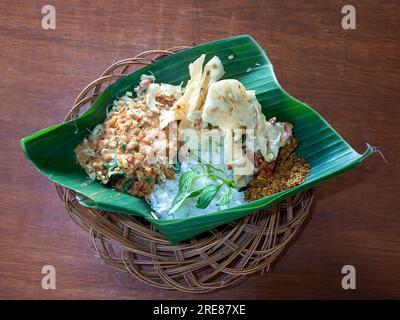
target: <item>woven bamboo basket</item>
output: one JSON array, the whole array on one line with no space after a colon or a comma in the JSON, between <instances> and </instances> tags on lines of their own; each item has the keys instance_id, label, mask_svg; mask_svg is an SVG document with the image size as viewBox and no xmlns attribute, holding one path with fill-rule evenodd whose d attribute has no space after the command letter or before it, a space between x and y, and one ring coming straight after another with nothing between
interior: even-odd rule
<instances>
[{"instance_id":1,"label":"woven bamboo basket","mask_svg":"<svg viewBox=\"0 0 400 320\"><path fill-rule=\"evenodd\" d=\"M153 286L164 289L172 289L193 293L203 293L234 285L255 273L263 273L269 270L272 263L299 231L301 226L309 215L313 197L312 191L308 190L263 210L255 212L240 219L209 231L188 241L174 245L170 244L152 225L143 218L93 209L83 206L78 202L77 193L67 188L56 185L58 193L72 219L87 232L96 255L113 268L127 272L135 278ZM92 104L104 89L112 83L141 66L147 65L161 58L188 47L176 47L166 50L153 50L144 52L134 57L115 62L98 78L85 87L79 95L64 121L68 121L77 117Z\"/></svg>"}]
</instances>

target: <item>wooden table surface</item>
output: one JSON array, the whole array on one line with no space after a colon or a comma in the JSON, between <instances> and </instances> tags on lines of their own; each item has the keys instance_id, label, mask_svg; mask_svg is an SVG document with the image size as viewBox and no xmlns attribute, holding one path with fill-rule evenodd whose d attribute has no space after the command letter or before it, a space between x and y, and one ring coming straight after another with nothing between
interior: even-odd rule
<instances>
[{"instance_id":1,"label":"wooden table surface","mask_svg":"<svg viewBox=\"0 0 400 320\"><path fill-rule=\"evenodd\" d=\"M0 126L0 298L54 299L208 299L345 298L400 298L400 208L399 193L400 149L399 118L400 50L399 1L350 1L356 9L357 30L344 30L341 26L341 9L348 1L185 1L181 0L135 1L39 1L1 0L0 5L0 95L1 99ZM253 276L236 287L203 295L194 295L155 289L106 266L89 249L87 234L70 219L57 196L53 183L41 176L24 157L19 145L19 139L28 134L61 121L81 89L116 59L127 58L147 49L163 49L178 45L198 44L238 34L251 34L263 47L274 65L279 82L294 96L314 107L359 152L364 151L366 142L380 147L387 160L387 165L377 153L365 161L362 166L318 186L312 216L302 232L274 265L269 274ZM356 267L356 290L343 290L341 286L341 267L348 264ZM44 290L41 286L41 269L47 263L56 267L56 290ZM42 6L49 3L56 7L56 30L45 30L41 28Z\"/></svg>"}]
</instances>

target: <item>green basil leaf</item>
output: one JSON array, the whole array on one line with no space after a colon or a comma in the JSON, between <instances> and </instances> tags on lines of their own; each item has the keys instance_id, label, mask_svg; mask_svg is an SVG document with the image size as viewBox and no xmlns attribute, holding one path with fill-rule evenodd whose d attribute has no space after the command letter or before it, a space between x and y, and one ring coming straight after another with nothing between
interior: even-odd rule
<instances>
[{"instance_id":1,"label":"green basil leaf","mask_svg":"<svg viewBox=\"0 0 400 320\"><path fill-rule=\"evenodd\" d=\"M212 169L224 175L225 177L226 175L226 173L221 169L209 163L205 163L205 164L209 169L210 170Z\"/></svg>"},{"instance_id":2,"label":"green basil leaf","mask_svg":"<svg viewBox=\"0 0 400 320\"><path fill-rule=\"evenodd\" d=\"M171 214L175 212L183 203L186 198L187 197L182 197L182 198L176 201L177 198L175 196L171 209L169 210L169 214Z\"/></svg>"},{"instance_id":3,"label":"green basil leaf","mask_svg":"<svg viewBox=\"0 0 400 320\"><path fill-rule=\"evenodd\" d=\"M230 203L232 199L233 193L232 188L229 187L225 193L224 193L220 199L217 204L219 206L224 206Z\"/></svg>"},{"instance_id":4,"label":"green basil leaf","mask_svg":"<svg viewBox=\"0 0 400 320\"><path fill-rule=\"evenodd\" d=\"M190 187L196 174L196 170L190 170L185 172L180 176L179 185L179 190L185 190L187 191Z\"/></svg>"},{"instance_id":5,"label":"green basil leaf","mask_svg":"<svg viewBox=\"0 0 400 320\"><path fill-rule=\"evenodd\" d=\"M203 188L202 188L195 190L188 194L189 195L185 198L197 197L196 196L200 195L205 188L204 186Z\"/></svg>"},{"instance_id":6,"label":"green basil leaf","mask_svg":"<svg viewBox=\"0 0 400 320\"><path fill-rule=\"evenodd\" d=\"M170 214L176 211L183 203L187 198L191 198L197 196L202 192L204 188L200 188L200 189L195 190L189 193L187 193L180 199L174 204L174 202L169 212L169 214Z\"/></svg>"},{"instance_id":7,"label":"green basil leaf","mask_svg":"<svg viewBox=\"0 0 400 320\"><path fill-rule=\"evenodd\" d=\"M225 176L226 176L226 173L221 169L205 161L196 153L192 152L191 156L197 161L201 164L206 166L207 170L211 172L212 171L211 169L215 170L215 171L219 172Z\"/></svg>"},{"instance_id":8,"label":"green basil leaf","mask_svg":"<svg viewBox=\"0 0 400 320\"><path fill-rule=\"evenodd\" d=\"M186 198L190 195L189 191L192 185L193 180L196 176L196 170L190 170L185 172L180 176L179 185L179 190L172 203L172 206L169 212L170 213L172 213L176 211Z\"/></svg>"},{"instance_id":9,"label":"green basil leaf","mask_svg":"<svg viewBox=\"0 0 400 320\"><path fill-rule=\"evenodd\" d=\"M210 185L205 187L202 191L197 202L196 207L198 208L205 209L211 202L218 192L222 186L221 184L219 185Z\"/></svg>"}]
</instances>

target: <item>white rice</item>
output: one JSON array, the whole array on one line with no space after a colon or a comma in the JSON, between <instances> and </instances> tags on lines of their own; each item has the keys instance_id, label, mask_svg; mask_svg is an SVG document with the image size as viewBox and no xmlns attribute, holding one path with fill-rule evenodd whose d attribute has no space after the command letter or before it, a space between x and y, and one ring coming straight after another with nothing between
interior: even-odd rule
<instances>
[{"instance_id":1,"label":"white rice","mask_svg":"<svg viewBox=\"0 0 400 320\"><path fill-rule=\"evenodd\" d=\"M186 199L182 205L173 213L169 215L169 211L172 205L173 200L178 192L180 175L198 165L193 160L191 161L181 163L180 173L177 173L174 180L167 180L161 184L157 184L151 196L150 200L151 208L159 219L178 219L191 217L210 213L237 206L244 203L244 192L239 192L237 189L233 188L232 199L228 205L222 206L217 205L218 201L228 188L225 185L220 189L218 193L208 206L204 209L197 208L196 205L198 197ZM192 190L195 190L200 187L206 186L214 182L213 180L203 177L195 180ZM232 171L227 169L224 165L217 165L213 165L223 170L231 180L232 178Z\"/></svg>"}]
</instances>

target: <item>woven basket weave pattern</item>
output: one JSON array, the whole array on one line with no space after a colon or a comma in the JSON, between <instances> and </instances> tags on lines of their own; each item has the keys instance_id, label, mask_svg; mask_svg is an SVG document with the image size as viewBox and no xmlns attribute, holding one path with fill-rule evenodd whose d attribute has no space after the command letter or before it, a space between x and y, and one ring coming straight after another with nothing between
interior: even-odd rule
<instances>
[{"instance_id":1,"label":"woven basket weave pattern","mask_svg":"<svg viewBox=\"0 0 400 320\"><path fill-rule=\"evenodd\" d=\"M119 270L127 271L134 277L153 286L165 289L176 289L182 291L196 293L207 292L236 284L252 273L268 271L271 264L294 236L309 214L313 197L310 189L264 210L253 213L241 219L212 230L187 242L172 245L143 218L91 209L79 204L76 193L69 189L56 185L57 190L69 214L76 223L88 231L92 246L98 256L107 264ZM133 67L140 68L186 47L176 47L166 50L153 50L144 52L134 57L115 62L97 79L90 83L78 96L73 107L67 115L65 121L76 118L86 107L91 105L107 86L131 72Z\"/></svg>"}]
</instances>

